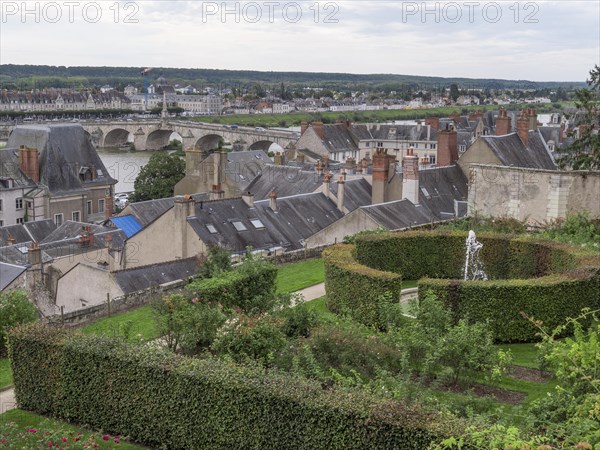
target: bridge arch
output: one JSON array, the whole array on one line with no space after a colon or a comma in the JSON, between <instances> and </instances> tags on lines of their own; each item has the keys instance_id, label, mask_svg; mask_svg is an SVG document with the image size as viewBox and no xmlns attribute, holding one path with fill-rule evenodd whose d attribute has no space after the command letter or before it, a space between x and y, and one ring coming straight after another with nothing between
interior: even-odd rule
<instances>
[{"instance_id":1,"label":"bridge arch","mask_svg":"<svg viewBox=\"0 0 600 450\"><path fill-rule=\"evenodd\" d=\"M209 151L217 149L221 140L226 140L223 136L216 134L207 134L196 141L195 146L194 144L195 149L203 150L204 151Z\"/></svg>"},{"instance_id":2,"label":"bridge arch","mask_svg":"<svg viewBox=\"0 0 600 450\"><path fill-rule=\"evenodd\" d=\"M268 152L271 148L274 144L275 145L279 148L281 147L274 142L269 140L260 140L250 145L249 150L263 150L264 152Z\"/></svg>"},{"instance_id":3,"label":"bridge arch","mask_svg":"<svg viewBox=\"0 0 600 450\"><path fill-rule=\"evenodd\" d=\"M160 150L168 146L169 142L173 139L183 142L181 135L177 133L172 130L166 130L161 129L150 132L147 137L146 142L146 150ZM175 134L175 136L171 137Z\"/></svg>"},{"instance_id":4,"label":"bridge arch","mask_svg":"<svg viewBox=\"0 0 600 450\"><path fill-rule=\"evenodd\" d=\"M106 147L110 147L115 148L122 147L127 145L131 142L133 142L133 135L127 130L123 128L116 128L109 131L105 136L103 141L99 140L101 146Z\"/></svg>"}]
</instances>

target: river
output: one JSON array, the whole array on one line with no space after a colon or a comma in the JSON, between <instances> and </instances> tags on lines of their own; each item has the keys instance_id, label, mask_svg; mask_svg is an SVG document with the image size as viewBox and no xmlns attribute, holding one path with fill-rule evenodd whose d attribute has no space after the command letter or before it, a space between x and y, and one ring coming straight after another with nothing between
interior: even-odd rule
<instances>
[{"instance_id":1,"label":"river","mask_svg":"<svg viewBox=\"0 0 600 450\"><path fill-rule=\"evenodd\" d=\"M151 155L156 152L146 151L129 151L110 148L98 148L97 151L110 176L118 180L118 182L115 187L115 193L130 192L134 191L134 182L142 166L146 165Z\"/></svg>"}]
</instances>

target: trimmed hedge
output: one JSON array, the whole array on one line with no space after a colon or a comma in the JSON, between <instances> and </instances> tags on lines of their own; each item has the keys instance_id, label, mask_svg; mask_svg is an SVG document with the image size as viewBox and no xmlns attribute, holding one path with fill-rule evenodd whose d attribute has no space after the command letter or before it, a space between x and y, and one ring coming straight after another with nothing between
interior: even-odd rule
<instances>
[{"instance_id":1,"label":"trimmed hedge","mask_svg":"<svg viewBox=\"0 0 600 450\"><path fill-rule=\"evenodd\" d=\"M426 412L416 406L407 407L397 402L373 398L366 392L355 390L324 390L320 383L212 359L202 360L190 359L158 349L133 345L120 340L53 329L37 324L15 328L10 334L10 351L13 367L16 395L21 408L39 413L77 422L107 432L128 436L136 442L156 448L183 449L348 449L424 449L432 440L462 432L464 423L456 421L451 423L435 412Z\"/></svg>"},{"instance_id":2,"label":"trimmed hedge","mask_svg":"<svg viewBox=\"0 0 600 450\"><path fill-rule=\"evenodd\" d=\"M354 245L344 244L331 247L323 251L323 257L325 269L325 284L327 300L327 307L332 311L338 313L347 313L356 320L367 325L380 325L382 321L380 316L382 309L379 303L384 298L392 298L399 299L402 279L400 275L371 268L357 262L353 257ZM391 294L390 296L382 297L386 294Z\"/></svg>"},{"instance_id":3,"label":"trimmed hedge","mask_svg":"<svg viewBox=\"0 0 600 450\"><path fill-rule=\"evenodd\" d=\"M205 300L223 304L224 306L232 308L239 307L245 312L249 312L255 305L256 298L275 294L275 285L278 268L271 263L263 261L253 261L241 266L232 271L224 272L218 276L194 281L188 285L188 289L195 295Z\"/></svg>"},{"instance_id":4,"label":"trimmed hedge","mask_svg":"<svg viewBox=\"0 0 600 450\"><path fill-rule=\"evenodd\" d=\"M409 231L384 233L362 236L356 240L355 247L342 247L331 252L338 257L326 262L326 287L331 283L337 288L327 292L330 304L351 302L366 310L378 311L377 295L361 295L380 282L384 283L393 272L403 279L427 278L419 282L419 297L431 288L452 310L456 319L465 318L475 321L489 320L492 324L496 340L504 342L519 342L535 340L536 329L519 314L524 312L552 328L563 322L568 317L578 316L583 308L600 309L600 255L575 246L523 236L516 237L509 235L483 233L477 237L484 245L480 253L490 282L462 281L466 233ZM366 266L376 269L364 283L354 276L355 266L364 271ZM366 321L361 313L354 318L368 325L383 326L371 314ZM355 280L347 292L338 284L346 278ZM328 264L337 269L327 272Z\"/></svg>"}]
</instances>

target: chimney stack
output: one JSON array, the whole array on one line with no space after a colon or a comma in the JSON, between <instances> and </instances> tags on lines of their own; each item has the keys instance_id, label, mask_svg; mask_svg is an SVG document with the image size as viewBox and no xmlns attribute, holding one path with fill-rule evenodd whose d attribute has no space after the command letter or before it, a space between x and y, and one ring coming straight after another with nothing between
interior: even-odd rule
<instances>
[{"instance_id":1,"label":"chimney stack","mask_svg":"<svg viewBox=\"0 0 600 450\"><path fill-rule=\"evenodd\" d=\"M316 164L315 165L315 169L318 176L321 176L323 172L323 165L321 161L322 160L318 160Z\"/></svg>"},{"instance_id":2,"label":"chimney stack","mask_svg":"<svg viewBox=\"0 0 600 450\"><path fill-rule=\"evenodd\" d=\"M312 123L312 127L315 132L320 139L323 140L324 140L324 126L323 122L319 121L318 122L314 122Z\"/></svg>"},{"instance_id":3,"label":"chimney stack","mask_svg":"<svg viewBox=\"0 0 600 450\"><path fill-rule=\"evenodd\" d=\"M246 204L249 208L254 208L254 196L251 192L247 192L242 195L242 199Z\"/></svg>"},{"instance_id":4,"label":"chimney stack","mask_svg":"<svg viewBox=\"0 0 600 450\"><path fill-rule=\"evenodd\" d=\"M105 198L104 213L105 219L110 219L113 215L113 198L111 195L111 190L106 188L105 193Z\"/></svg>"},{"instance_id":5,"label":"chimney stack","mask_svg":"<svg viewBox=\"0 0 600 450\"><path fill-rule=\"evenodd\" d=\"M330 185L332 175L330 171L327 171L323 179L323 191L324 195L328 198L331 196Z\"/></svg>"},{"instance_id":6,"label":"chimney stack","mask_svg":"<svg viewBox=\"0 0 600 450\"><path fill-rule=\"evenodd\" d=\"M179 256L183 259L188 257L187 227L188 229L187 218L194 214L195 201L191 195L184 195L182 196L177 196L174 201L174 226L172 230L172 238L175 249L179 249Z\"/></svg>"},{"instance_id":7,"label":"chimney stack","mask_svg":"<svg viewBox=\"0 0 600 450\"><path fill-rule=\"evenodd\" d=\"M283 161L282 155L281 152L276 152L274 156L274 164L277 165L282 165Z\"/></svg>"},{"instance_id":8,"label":"chimney stack","mask_svg":"<svg viewBox=\"0 0 600 450\"><path fill-rule=\"evenodd\" d=\"M537 113L535 109L528 109L529 125L529 130L537 130L538 125L537 120Z\"/></svg>"},{"instance_id":9,"label":"chimney stack","mask_svg":"<svg viewBox=\"0 0 600 450\"><path fill-rule=\"evenodd\" d=\"M379 148L374 152L372 163L372 204L384 203L387 199L387 187L390 176L390 169L395 161L395 156L386 154L388 150Z\"/></svg>"},{"instance_id":10,"label":"chimney stack","mask_svg":"<svg viewBox=\"0 0 600 450\"><path fill-rule=\"evenodd\" d=\"M437 117L427 117L425 120L425 124L436 130L440 129L439 128L439 118Z\"/></svg>"},{"instance_id":11,"label":"chimney stack","mask_svg":"<svg viewBox=\"0 0 600 450\"><path fill-rule=\"evenodd\" d=\"M276 212L278 208L277 207L277 195L275 191L272 191L269 195L269 206L272 211Z\"/></svg>"},{"instance_id":12,"label":"chimney stack","mask_svg":"<svg viewBox=\"0 0 600 450\"><path fill-rule=\"evenodd\" d=\"M517 132L519 136L523 142L525 146L528 146L528 142L529 126L530 125L529 120L528 114L526 110L523 110L520 115L517 121Z\"/></svg>"},{"instance_id":13,"label":"chimney stack","mask_svg":"<svg viewBox=\"0 0 600 450\"><path fill-rule=\"evenodd\" d=\"M419 203L419 162L418 157L414 155L413 147L408 149L407 154L402 160L403 174L402 197L407 199L415 205Z\"/></svg>"},{"instance_id":14,"label":"chimney stack","mask_svg":"<svg viewBox=\"0 0 600 450\"><path fill-rule=\"evenodd\" d=\"M510 134L512 127L512 119L507 114L506 110L502 107L496 120L496 135L499 136Z\"/></svg>"},{"instance_id":15,"label":"chimney stack","mask_svg":"<svg viewBox=\"0 0 600 450\"><path fill-rule=\"evenodd\" d=\"M308 128L308 122L304 121L302 121L301 124L301 135L303 135Z\"/></svg>"},{"instance_id":16,"label":"chimney stack","mask_svg":"<svg viewBox=\"0 0 600 450\"><path fill-rule=\"evenodd\" d=\"M458 159L458 149L457 130L451 125L447 125L446 129L438 132L437 159L437 165L440 167L449 166L455 163Z\"/></svg>"},{"instance_id":17,"label":"chimney stack","mask_svg":"<svg viewBox=\"0 0 600 450\"><path fill-rule=\"evenodd\" d=\"M344 178L345 177L341 176L338 181L337 200L337 209L343 213L344 213L344 209L345 187L345 183Z\"/></svg>"},{"instance_id":18,"label":"chimney stack","mask_svg":"<svg viewBox=\"0 0 600 450\"><path fill-rule=\"evenodd\" d=\"M300 164L303 164L305 160L305 155L303 153L297 152L296 157L296 162Z\"/></svg>"},{"instance_id":19,"label":"chimney stack","mask_svg":"<svg viewBox=\"0 0 600 450\"><path fill-rule=\"evenodd\" d=\"M19 146L18 154L19 166L24 174L38 184L40 180L39 159L39 154L36 148L28 148L24 145Z\"/></svg>"},{"instance_id":20,"label":"chimney stack","mask_svg":"<svg viewBox=\"0 0 600 450\"><path fill-rule=\"evenodd\" d=\"M16 244L16 241L13 235L9 232L8 234L7 241L7 245L11 246Z\"/></svg>"},{"instance_id":21,"label":"chimney stack","mask_svg":"<svg viewBox=\"0 0 600 450\"><path fill-rule=\"evenodd\" d=\"M225 179L225 168L227 161L227 152L223 150L213 153L213 168L214 172L212 190L210 196L210 200L216 200L224 198L224 192L222 188L222 184Z\"/></svg>"},{"instance_id":22,"label":"chimney stack","mask_svg":"<svg viewBox=\"0 0 600 450\"><path fill-rule=\"evenodd\" d=\"M563 122L562 121L560 125L559 136L559 142L562 144L564 140L565 127L565 123Z\"/></svg>"},{"instance_id":23,"label":"chimney stack","mask_svg":"<svg viewBox=\"0 0 600 450\"><path fill-rule=\"evenodd\" d=\"M83 226L82 229L82 233L79 238L79 243L81 247L88 247L92 245L94 241L94 236L92 231L91 226Z\"/></svg>"},{"instance_id":24,"label":"chimney stack","mask_svg":"<svg viewBox=\"0 0 600 450\"><path fill-rule=\"evenodd\" d=\"M108 234L104 236L104 238L105 248L110 249L112 246L112 242L113 238L112 235Z\"/></svg>"},{"instance_id":25,"label":"chimney stack","mask_svg":"<svg viewBox=\"0 0 600 450\"><path fill-rule=\"evenodd\" d=\"M41 264L42 260L41 255L41 249L38 243L36 242L32 242L30 246L28 248L28 262L33 266L35 266Z\"/></svg>"}]
</instances>

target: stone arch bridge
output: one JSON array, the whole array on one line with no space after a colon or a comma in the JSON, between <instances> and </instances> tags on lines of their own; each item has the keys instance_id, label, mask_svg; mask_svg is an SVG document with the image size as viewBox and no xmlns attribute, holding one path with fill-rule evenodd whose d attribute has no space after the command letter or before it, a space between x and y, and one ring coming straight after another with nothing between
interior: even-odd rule
<instances>
[{"instance_id":1,"label":"stone arch bridge","mask_svg":"<svg viewBox=\"0 0 600 450\"><path fill-rule=\"evenodd\" d=\"M183 121L112 121L108 122L94 121L83 121L79 123L91 136L95 144L99 147L125 147L131 140L129 136L133 135L133 141L136 150L159 150L168 145L172 133L177 133L181 138L184 149L191 148L206 150L217 148L220 139L229 142L240 149L262 150L267 151L273 143L285 148L299 140L299 134L291 131L263 129L259 130L253 127L233 127L226 125L222 125ZM10 133L14 129L14 125L5 124L0 126L0 140L7 140Z\"/></svg>"}]
</instances>

